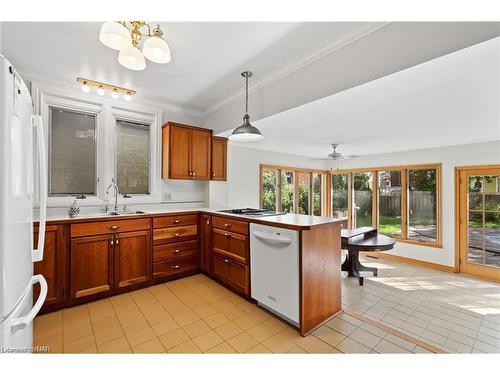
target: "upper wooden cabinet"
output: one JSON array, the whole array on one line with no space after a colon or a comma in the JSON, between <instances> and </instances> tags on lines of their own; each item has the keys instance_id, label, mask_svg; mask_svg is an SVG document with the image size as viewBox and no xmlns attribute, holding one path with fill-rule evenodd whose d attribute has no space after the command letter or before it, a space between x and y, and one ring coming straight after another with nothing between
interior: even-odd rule
<instances>
[{"instance_id":1,"label":"upper wooden cabinet","mask_svg":"<svg viewBox=\"0 0 500 375\"><path fill-rule=\"evenodd\" d=\"M213 136L212 139L212 169L211 180L226 181L227 177L227 139L222 137L217 137Z\"/></svg>"},{"instance_id":2,"label":"upper wooden cabinet","mask_svg":"<svg viewBox=\"0 0 500 375\"><path fill-rule=\"evenodd\" d=\"M204 180L210 180L212 173L211 163L212 153L212 130L170 122L168 122L162 126L162 178L179 179Z\"/></svg>"}]
</instances>

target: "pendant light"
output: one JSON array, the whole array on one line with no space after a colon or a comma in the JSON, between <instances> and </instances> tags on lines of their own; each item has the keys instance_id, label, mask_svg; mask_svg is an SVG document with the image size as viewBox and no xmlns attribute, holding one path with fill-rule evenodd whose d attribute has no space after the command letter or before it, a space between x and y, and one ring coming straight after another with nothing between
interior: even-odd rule
<instances>
[{"instance_id":1,"label":"pendant light","mask_svg":"<svg viewBox=\"0 0 500 375\"><path fill-rule=\"evenodd\" d=\"M253 74L249 71L245 71L240 74L246 79L246 85L245 108L245 114L243 118L243 124L234 129L232 133L229 137L230 141L253 142L263 140L263 136L257 128L250 124L250 117L248 114L248 80Z\"/></svg>"}]
</instances>

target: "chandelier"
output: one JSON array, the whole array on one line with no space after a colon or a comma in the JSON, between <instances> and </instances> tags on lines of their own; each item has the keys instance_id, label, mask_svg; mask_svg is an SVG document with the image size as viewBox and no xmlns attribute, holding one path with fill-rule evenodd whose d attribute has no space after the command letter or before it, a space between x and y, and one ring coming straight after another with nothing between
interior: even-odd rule
<instances>
[{"instance_id":1,"label":"chandelier","mask_svg":"<svg viewBox=\"0 0 500 375\"><path fill-rule=\"evenodd\" d=\"M111 21L103 24L100 30L99 39L106 46L120 51L118 56L118 60L121 65L129 69L139 71L145 69L146 65L145 58L153 62L161 64L168 63L171 59L170 49L166 41L162 38L163 33L158 24L154 29L144 21ZM141 50L139 46L141 39L145 39Z\"/></svg>"}]
</instances>

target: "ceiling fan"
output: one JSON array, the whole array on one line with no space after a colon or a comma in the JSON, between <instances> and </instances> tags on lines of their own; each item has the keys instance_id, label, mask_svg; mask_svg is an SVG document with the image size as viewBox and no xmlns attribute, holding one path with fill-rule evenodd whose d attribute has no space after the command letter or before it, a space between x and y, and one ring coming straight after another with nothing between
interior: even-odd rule
<instances>
[{"instance_id":1,"label":"ceiling fan","mask_svg":"<svg viewBox=\"0 0 500 375\"><path fill-rule=\"evenodd\" d=\"M333 151L332 153L328 154L326 158L323 158L309 159L317 161L320 160L333 161L337 161L344 160L357 157L357 155L344 155L336 150L339 145L340 144L331 144Z\"/></svg>"}]
</instances>

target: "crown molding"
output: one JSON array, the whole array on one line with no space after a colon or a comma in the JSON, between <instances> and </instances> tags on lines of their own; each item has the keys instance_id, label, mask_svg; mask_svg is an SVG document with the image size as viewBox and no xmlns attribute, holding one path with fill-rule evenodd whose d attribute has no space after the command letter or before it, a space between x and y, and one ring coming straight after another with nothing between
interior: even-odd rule
<instances>
[{"instance_id":1,"label":"crown molding","mask_svg":"<svg viewBox=\"0 0 500 375\"><path fill-rule=\"evenodd\" d=\"M324 57L390 24L391 22L378 23L371 23L349 34L338 40L327 42L311 49L300 58L270 74L259 80L255 80L249 93L257 91L267 86ZM246 92L239 90L209 109L202 114L204 118L243 98Z\"/></svg>"},{"instance_id":2,"label":"crown molding","mask_svg":"<svg viewBox=\"0 0 500 375\"><path fill-rule=\"evenodd\" d=\"M15 67L24 80L29 81L41 86L50 87L66 90L73 90L78 89L78 84L75 82L64 80L55 77L42 74L19 67ZM133 103L140 105L152 107L169 112L185 115L199 119L201 122L204 112L191 110L172 104L167 104L154 100L138 100L134 98ZM85 94L88 95L95 95L93 94Z\"/></svg>"}]
</instances>

